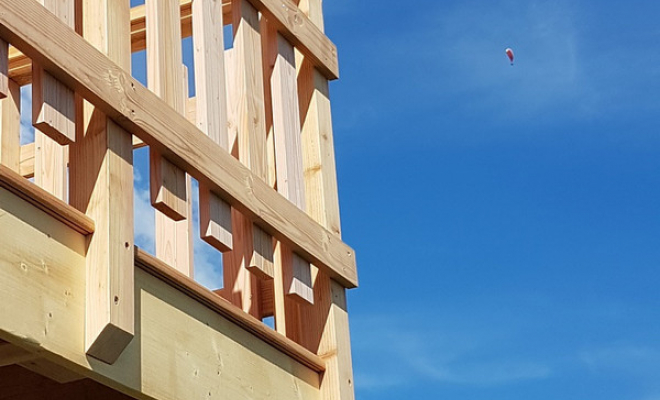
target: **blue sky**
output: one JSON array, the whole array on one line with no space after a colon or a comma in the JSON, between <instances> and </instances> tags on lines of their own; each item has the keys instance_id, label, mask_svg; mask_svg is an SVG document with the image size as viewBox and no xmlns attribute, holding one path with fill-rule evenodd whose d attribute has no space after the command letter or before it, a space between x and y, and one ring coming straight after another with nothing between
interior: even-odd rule
<instances>
[{"instance_id":1,"label":"blue sky","mask_svg":"<svg viewBox=\"0 0 660 400\"><path fill-rule=\"evenodd\" d=\"M348 293L357 399L566 400L660 400L660 201L660 3L649 1L415 1L414 5L390 0L371 2L325 0L326 31L339 48L341 79L331 85L337 162L344 240L357 250L361 287ZM153 251L153 211L149 205L146 150L136 151L136 243ZM221 285L220 257L199 240L195 241L196 279L210 287ZM143 53L133 56L134 75L145 83ZM510 67L503 50L513 47L517 63ZM190 64L190 40L184 42L185 61ZM29 115L25 114L25 142L29 140ZM24 109L29 110L29 91L26 87Z\"/></svg>"},{"instance_id":2,"label":"blue sky","mask_svg":"<svg viewBox=\"0 0 660 400\"><path fill-rule=\"evenodd\" d=\"M358 399L543 399L660 400L660 245L660 26L657 22L660 4L652 1L419 1L409 5L399 1L361 2L325 0L326 30L339 49L342 78L331 86L344 239L357 250L361 287L349 294L356 390ZM511 68L503 51L513 47L517 63Z\"/></svg>"}]
</instances>

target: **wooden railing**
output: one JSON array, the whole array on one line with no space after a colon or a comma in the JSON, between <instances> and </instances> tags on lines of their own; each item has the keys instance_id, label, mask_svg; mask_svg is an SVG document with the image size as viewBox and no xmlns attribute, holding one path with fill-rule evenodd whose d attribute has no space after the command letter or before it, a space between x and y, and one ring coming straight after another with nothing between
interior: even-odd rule
<instances>
[{"instance_id":1,"label":"wooden railing","mask_svg":"<svg viewBox=\"0 0 660 400\"><path fill-rule=\"evenodd\" d=\"M163 279L311 368L324 373L320 389L325 399L347 399L353 396L345 289L358 286L354 251L341 241L328 86L328 79L338 78L337 50L324 33L320 0L224 0L146 0L146 5L130 9L128 0L0 0L0 97L0 184L88 237L86 348L89 355L112 364L134 336L133 266L138 266ZM133 148L149 145L151 202L156 211L155 256L134 248L133 181ZM192 235L199 236L223 255L224 288L212 293L193 281ZM20 145L20 86L32 84L32 122L36 130L34 143ZM195 98L188 98L187 78L181 51L181 38L193 36L194 50ZM130 52L147 49L148 89L131 76ZM200 232L192 232L192 178L199 182ZM223 26L232 25L233 47L224 50ZM274 316L274 332L260 321Z\"/></svg>"}]
</instances>

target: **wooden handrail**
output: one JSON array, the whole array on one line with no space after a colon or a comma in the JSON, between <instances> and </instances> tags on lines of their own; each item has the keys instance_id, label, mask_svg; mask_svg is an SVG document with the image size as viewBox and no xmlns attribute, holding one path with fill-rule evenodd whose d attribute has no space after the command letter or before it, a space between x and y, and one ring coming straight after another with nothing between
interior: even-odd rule
<instances>
[{"instance_id":1,"label":"wooden handrail","mask_svg":"<svg viewBox=\"0 0 660 400\"><path fill-rule=\"evenodd\" d=\"M0 36L18 48L58 79L92 103L126 130L132 133L204 184L274 237L288 245L298 254L325 271L345 287L350 288L357 286L356 262L353 250L257 177L187 120L104 55L39 4L31 0L0 1Z\"/></svg>"},{"instance_id":2,"label":"wooden handrail","mask_svg":"<svg viewBox=\"0 0 660 400\"><path fill-rule=\"evenodd\" d=\"M61 222L62 222L83 235L87 235L94 232L94 221L76 209L24 178L19 174L4 165L0 165L0 186L43 211Z\"/></svg>"},{"instance_id":3,"label":"wooden handrail","mask_svg":"<svg viewBox=\"0 0 660 400\"><path fill-rule=\"evenodd\" d=\"M286 337L265 326L262 322L249 315L223 298L173 268L167 264L145 252L136 246L135 251L135 263L137 267L162 280L236 324L306 366L317 372L325 372L325 363L322 358Z\"/></svg>"}]
</instances>

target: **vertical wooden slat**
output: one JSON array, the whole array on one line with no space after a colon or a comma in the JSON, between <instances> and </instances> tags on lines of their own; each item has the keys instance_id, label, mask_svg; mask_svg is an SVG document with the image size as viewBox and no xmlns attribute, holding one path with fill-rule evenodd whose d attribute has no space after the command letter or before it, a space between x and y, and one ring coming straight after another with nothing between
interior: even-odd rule
<instances>
[{"instance_id":1,"label":"vertical wooden slat","mask_svg":"<svg viewBox=\"0 0 660 400\"><path fill-rule=\"evenodd\" d=\"M182 95L184 88L184 83L181 70L182 60L180 17L179 1L175 0L146 0L147 49L147 78L149 88L177 111L182 114L185 110L185 104ZM186 179L185 172L167 160L151 148L150 155L151 200L154 207L160 212L177 221L187 218L187 203ZM157 213L157 221L162 217ZM164 260L170 263L174 260ZM175 249L174 244L170 246Z\"/></svg>"},{"instance_id":2,"label":"vertical wooden slat","mask_svg":"<svg viewBox=\"0 0 660 400\"><path fill-rule=\"evenodd\" d=\"M229 77L232 103L229 122L230 130L235 129L238 158L260 178L266 180L266 140L261 49L261 38L258 11L246 0L233 0L232 5L232 19L234 30L234 45L231 58L232 66L228 68L234 76ZM255 248L254 244L260 245L269 242L253 226L252 222L234 209L232 211L233 251L224 253L223 263L225 294L230 301L258 319L262 319L261 302L261 290L262 282L272 270L271 245L264 248ZM255 231L258 237L255 241Z\"/></svg>"},{"instance_id":3,"label":"vertical wooden slat","mask_svg":"<svg viewBox=\"0 0 660 400\"><path fill-rule=\"evenodd\" d=\"M341 230L338 198L331 112L327 79L307 60L298 51L296 57L300 110L302 121L303 164L304 168L307 212L310 216L337 236L341 236ZM345 288L331 279L322 271L315 269L314 284L315 305L301 308L301 318L309 322L303 340L308 348L313 349L326 360L326 370L321 383L322 400L351 400L355 398L354 391L349 328ZM320 29L324 28L322 9L322 0L300 0L299 6Z\"/></svg>"},{"instance_id":4,"label":"vertical wooden slat","mask_svg":"<svg viewBox=\"0 0 660 400\"><path fill-rule=\"evenodd\" d=\"M36 129L35 134L35 183L59 198L66 201L67 183L67 166L68 158L67 149L59 144L71 143L75 138L75 114L74 93L67 87L47 73L37 64L33 62L32 95L32 122ZM46 8L70 26L74 28L75 14L74 0L37 0Z\"/></svg>"},{"instance_id":5,"label":"vertical wooden slat","mask_svg":"<svg viewBox=\"0 0 660 400\"><path fill-rule=\"evenodd\" d=\"M60 144L65 145L75 141L75 96L73 91L53 77L37 64L33 63L32 94L33 107L32 111L33 125L46 135ZM46 8L68 25L73 29L75 22L75 0L37 0Z\"/></svg>"},{"instance_id":6,"label":"vertical wooden slat","mask_svg":"<svg viewBox=\"0 0 660 400\"><path fill-rule=\"evenodd\" d=\"M225 79L222 0L195 0L192 5L196 100L196 126L205 133L223 148L228 151L226 90ZM231 225L231 206L200 183L199 192L200 224L201 238L221 252L230 251L233 243Z\"/></svg>"},{"instance_id":7,"label":"vertical wooden slat","mask_svg":"<svg viewBox=\"0 0 660 400\"><path fill-rule=\"evenodd\" d=\"M87 354L108 363L113 363L132 339L134 334L134 263L133 259L134 237L133 206L133 152L131 135L90 104L81 100L77 139L70 147L70 194L71 204L95 220L96 230L90 238L86 260L87 266L86 323L86 345ZM82 34L91 43L126 70L130 72L130 0L82 0L78 12L82 13Z\"/></svg>"},{"instance_id":8,"label":"vertical wooden slat","mask_svg":"<svg viewBox=\"0 0 660 400\"><path fill-rule=\"evenodd\" d=\"M184 171L177 167L151 148L150 151L151 202L156 209L156 256L188 276L192 276L192 268L189 224L186 220L189 216L189 178ZM147 78L149 88L179 113L184 114L187 96L182 65L182 55L179 1L175 0L146 0L147 50Z\"/></svg>"},{"instance_id":9,"label":"vertical wooden slat","mask_svg":"<svg viewBox=\"0 0 660 400\"><path fill-rule=\"evenodd\" d=\"M8 86L7 97L0 101L0 163L8 167L18 173L20 172L20 132L21 128L20 123L20 87L12 80L8 80Z\"/></svg>"},{"instance_id":10,"label":"vertical wooden slat","mask_svg":"<svg viewBox=\"0 0 660 400\"><path fill-rule=\"evenodd\" d=\"M9 55L9 45L5 40L0 39L0 99L6 98L9 94Z\"/></svg>"},{"instance_id":11,"label":"vertical wooden slat","mask_svg":"<svg viewBox=\"0 0 660 400\"><path fill-rule=\"evenodd\" d=\"M276 52L271 81L272 110L277 182L278 191L301 209L305 209L304 184L302 160L301 138L294 48L283 36L269 28L269 48ZM280 264L285 294L298 301L313 303L314 301L311 278L311 265L295 253L290 256L283 257L290 262ZM297 312L297 305L285 305L284 318L291 319ZM295 325L290 320L287 324L287 330L291 332ZM282 253L289 251L285 246L280 246ZM296 329L302 329L302 324L298 323ZM282 309L278 315L282 319Z\"/></svg>"}]
</instances>

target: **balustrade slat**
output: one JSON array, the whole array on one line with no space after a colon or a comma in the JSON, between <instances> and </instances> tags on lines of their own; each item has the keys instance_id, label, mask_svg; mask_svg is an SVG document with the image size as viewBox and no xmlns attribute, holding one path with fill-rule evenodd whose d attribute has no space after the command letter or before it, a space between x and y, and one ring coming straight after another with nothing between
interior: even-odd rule
<instances>
[{"instance_id":1,"label":"balustrade slat","mask_svg":"<svg viewBox=\"0 0 660 400\"><path fill-rule=\"evenodd\" d=\"M195 0L192 5L195 76L196 100L196 124L199 129L206 134L224 149L228 151L227 105L224 58L223 13L221 0ZM202 183L199 188L199 202L201 238L221 252L231 251L233 244L231 225L231 206Z\"/></svg>"}]
</instances>

